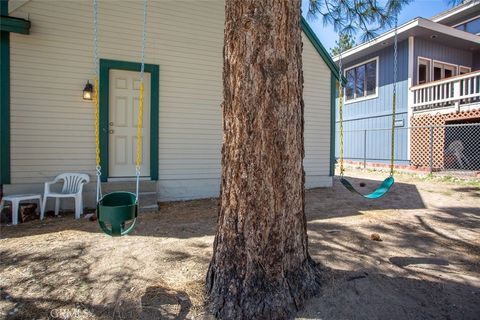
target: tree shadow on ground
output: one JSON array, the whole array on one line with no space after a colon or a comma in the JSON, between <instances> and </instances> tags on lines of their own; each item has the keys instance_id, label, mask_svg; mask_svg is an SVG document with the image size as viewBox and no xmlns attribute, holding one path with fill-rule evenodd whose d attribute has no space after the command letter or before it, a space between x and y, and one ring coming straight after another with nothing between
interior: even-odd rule
<instances>
[{"instance_id":1,"label":"tree shadow on ground","mask_svg":"<svg viewBox=\"0 0 480 320\"><path fill-rule=\"evenodd\" d=\"M144 278L138 274L140 261L128 255L122 264L112 261L110 266L98 273L101 256L92 257L92 246L79 243L75 245L41 252L25 253L14 252L6 248L2 248L0 266L2 273L2 286L0 290L0 317L5 316L6 319L48 319L53 318L68 319L185 319L192 305L188 293L172 290L160 280L153 285L152 280Z\"/></svg>"},{"instance_id":2,"label":"tree shadow on ground","mask_svg":"<svg viewBox=\"0 0 480 320\"><path fill-rule=\"evenodd\" d=\"M298 316L310 319L471 319L478 314L479 289L463 272L479 275L478 244L448 230L466 230L474 233L480 224L480 207L438 207L426 209L416 185L397 183L387 195L377 201L366 200L349 192L337 182L333 189L316 189L306 191L306 209L311 254L314 259L329 266L334 262L338 265L326 275L323 294L312 300ZM194 309L202 307L197 294L187 286L174 290L158 278L140 273L147 265L138 253L146 241L162 244L152 263L156 265L162 260L164 265L190 279L191 273L179 269L191 260L196 268L206 268L211 254L211 243L215 230L218 199L162 204L160 213L141 214L139 226L132 235L121 239L112 239L100 233L96 222L74 219L68 216L40 223L36 221L14 227L2 228L2 238L11 238L21 244L12 249L2 243L0 251L0 265L4 293L12 295L11 302L1 299L0 309L10 312L17 308L18 312L10 318L17 319L48 317L53 312L87 315L99 319L187 319ZM186 246L172 248L163 239L191 240ZM109 251L124 250L121 260L108 259ZM364 215L363 224L351 225L347 217ZM378 232L384 240L379 242L370 240L371 232ZM354 183L367 182L367 188L378 182L351 178ZM109 264L105 271L98 272L102 259ZM448 225L450 229L440 228L434 223ZM475 254L465 255L465 248ZM44 235L40 239L33 235ZM48 245L36 246L40 242ZM409 250L412 254L401 254Z\"/></svg>"},{"instance_id":3,"label":"tree shadow on ground","mask_svg":"<svg viewBox=\"0 0 480 320\"><path fill-rule=\"evenodd\" d=\"M0 298L12 306L6 308L2 308L5 314L5 319L9 320L18 319L118 319L130 319L153 320L163 319L168 320L179 320L186 319L191 307L191 303L189 297L183 292L175 292L159 286L152 287L147 288L143 296L139 299L128 298L120 300L115 303L103 304L93 304L86 302L77 302L73 300L63 299L54 299L46 297L32 298L24 298L16 296L12 296L6 291L0 290Z\"/></svg>"},{"instance_id":4,"label":"tree shadow on ground","mask_svg":"<svg viewBox=\"0 0 480 320\"><path fill-rule=\"evenodd\" d=\"M475 197L480 197L480 187L460 187L458 188L454 188L454 191L457 192L467 194L470 196Z\"/></svg>"},{"instance_id":5,"label":"tree shadow on ground","mask_svg":"<svg viewBox=\"0 0 480 320\"><path fill-rule=\"evenodd\" d=\"M336 261L341 257L343 264L354 269L369 267L376 268L378 264L392 263L385 254L393 250L417 252L417 256L411 258L431 258L439 252L450 250L455 253L456 263L464 265L465 270L480 272L480 263L470 255L464 255L465 250L475 255L480 255L480 247L477 241L473 241L474 237L466 238L467 233L474 234L480 225L480 208L466 207L448 207L446 208L437 208L430 213L414 212L401 216L396 219L376 219L375 214L369 215L362 224L352 226L348 223L334 220L326 221L321 219L310 220L308 224L309 242L314 244L309 246L310 253L313 257L318 256L325 261ZM372 241L371 233L378 233L383 241Z\"/></svg>"},{"instance_id":6,"label":"tree shadow on ground","mask_svg":"<svg viewBox=\"0 0 480 320\"><path fill-rule=\"evenodd\" d=\"M153 286L147 288L144 295L141 298L141 312L138 319L148 320L161 319L173 319L177 320L186 319L192 305L188 295L184 292L177 292L169 290L159 286Z\"/></svg>"},{"instance_id":7,"label":"tree shadow on ground","mask_svg":"<svg viewBox=\"0 0 480 320\"><path fill-rule=\"evenodd\" d=\"M450 281L436 281L422 280L401 276L393 276L375 272L354 272L337 270L331 272L332 277L324 282L324 288L321 295L308 301L304 309L297 314L298 319L379 319L402 320L409 319L413 320L420 319L453 319L476 320L480 312L480 306L478 302L480 298L480 288L469 285Z\"/></svg>"},{"instance_id":8,"label":"tree shadow on ground","mask_svg":"<svg viewBox=\"0 0 480 320\"><path fill-rule=\"evenodd\" d=\"M472 319L477 319L480 312L480 277L480 247L474 236L464 237L464 233L474 233L480 224L479 208L469 207L440 208L427 212L414 211L407 215L391 219L377 219L373 216L367 216L361 224L350 224L348 220L339 221L334 219L327 221L320 219L309 221L309 251L314 260L327 264L336 266L325 279L322 294L308 302L306 308L297 315L302 319ZM379 233L384 241L372 241L370 237L372 232ZM412 255L405 255L406 251Z\"/></svg>"},{"instance_id":9,"label":"tree shadow on ground","mask_svg":"<svg viewBox=\"0 0 480 320\"><path fill-rule=\"evenodd\" d=\"M346 265L349 269L338 267L325 274L323 294L308 302L305 310L299 313L299 317L311 319L474 319L479 313L480 289L457 272L453 279L433 278L430 270L444 275L452 271L451 267L462 265L463 270L478 274L480 269L474 256L464 256L464 247L478 253L478 245L451 235L431 223L436 220L453 228L473 230L480 224L479 208L458 207L436 208L435 214L421 217L419 211L406 214L402 220L386 220L381 224L373 223L353 226L335 219L326 220L318 209L308 204L319 197L335 203L331 217L346 217L343 205L345 195L340 192L329 199L330 189L307 191L307 210L310 252L315 260L328 264L331 260ZM35 248L35 239L18 239L26 244L24 251L10 249L3 245L0 251L2 276L7 272L10 277L3 279L5 294L12 293L11 303L2 298L7 313L19 309L10 319L47 317L53 313L83 315L99 319L186 319L194 308L201 309L201 304L192 304L196 296L190 289L174 290L164 283L140 276L139 271L145 268L145 262L128 252L141 250L141 243L136 243L135 237L122 238L99 251L96 245L99 239L79 234L78 239L65 239L60 232L41 239L48 242L47 247ZM214 234L217 201L207 200L197 207L191 203L180 203L184 210L178 210L178 204L172 204L163 209L166 216L149 214L142 227L161 236L182 239ZM209 258L205 256L206 242L193 243L181 250L175 250L168 247L162 248L162 257L174 269L189 260L195 260L198 266L207 266ZM121 244L126 248L121 263L104 256ZM101 273L96 273L101 259L106 259L110 266ZM369 239L370 232L380 232L384 241L378 242ZM410 256L391 252L390 248L399 251L410 249L416 254ZM441 255L444 247L458 254ZM360 214L365 212L353 206L350 213ZM406 201L400 194L400 202ZM134 283L142 282L141 288ZM60 246L65 241L69 246ZM10 291L15 287L15 295ZM197 225L204 229L196 230Z\"/></svg>"},{"instance_id":10,"label":"tree shadow on ground","mask_svg":"<svg viewBox=\"0 0 480 320\"><path fill-rule=\"evenodd\" d=\"M444 214L439 215L435 215L430 218L433 220L447 224L452 224L460 227L477 229L480 228L480 207L443 207L435 209Z\"/></svg>"},{"instance_id":11,"label":"tree shadow on ground","mask_svg":"<svg viewBox=\"0 0 480 320\"><path fill-rule=\"evenodd\" d=\"M334 179L334 188L322 189L314 189L306 191L306 206L307 218L310 220L336 218L357 215L370 210L399 210L422 209L427 208L415 184L400 183L398 182L393 185L390 191L381 198L374 200L364 198L357 194L352 193L341 185L338 179ZM381 182L377 180L373 180L354 178L348 178L352 185L363 194L367 194L373 191ZM365 187L361 187L360 184L365 184Z\"/></svg>"},{"instance_id":12,"label":"tree shadow on ground","mask_svg":"<svg viewBox=\"0 0 480 320\"><path fill-rule=\"evenodd\" d=\"M419 265L417 264L426 265L424 264L431 265L440 265L445 266L449 265L448 261L444 259L425 257L392 257L388 259L391 263L399 267L404 267L412 265Z\"/></svg>"},{"instance_id":13,"label":"tree shadow on ground","mask_svg":"<svg viewBox=\"0 0 480 320\"><path fill-rule=\"evenodd\" d=\"M218 199L205 199L200 200L166 203L162 203L159 212L153 212L139 213L136 228L129 234L133 236L160 237L175 237L183 239L188 238L214 235L218 204ZM93 234L99 237L105 237L98 225L98 222L83 218L76 220L69 215L62 215L59 217L49 218L42 221L37 220L31 221L14 226L0 226L0 234L2 238L18 238L59 232L64 231L78 231Z\"/></svg>"},{"instance_id":14,"label":"tree shadow on ground","mask_svg":"<svg viewBox=\"0 0 480 320\"><path fill-rule=\"evenodd\" d=\"M374 201L363 198L346 190L337 180L333 188L321 188L306 190L306 211L308 220L327 219L335 217L342 217L362 214L362 212L374 210L398 210L421 209L426 207L415 184L396 183L384 197ZM214 235L216 219L218 210L218 199L208 199L190 201L162 203L159 212L140 213L137 225L131 236L161 237L171 237L181 239ZM75 220L69 215L58 218L52 218L41 221L33 221L15 226L1 227L0 231L1 237L15 238L57 232L65 230L72 230L102 235L97 223L84 219ZM351 183L357 187L361 182L366 184L365 188L358 187L363 192L367 193L380 183L376 180L350 178Z\"/></svg>"}]
</instances>

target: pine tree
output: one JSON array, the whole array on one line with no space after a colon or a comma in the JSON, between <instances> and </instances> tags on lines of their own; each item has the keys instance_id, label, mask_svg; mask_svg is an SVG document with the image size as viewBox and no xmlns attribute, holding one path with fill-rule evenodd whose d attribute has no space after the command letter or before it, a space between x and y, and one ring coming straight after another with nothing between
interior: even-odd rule
<instances>
[{"instance_id":1,"label":"pine tree","mask_svg":"<svg viewBox=\"0 0 480 320\"><path fill-rule=\"evenodd\" d=\"M321 284L321 270L311 258L308 252L307 223L305 214L304 171L303 167L304 147L303 133L304 129L301 16L301 0L225 0L225 11L223 91L223 134L221 190L219 212L212 259L209 266L206 284L211 310L218 319L289 319L303 305L304 301L319 292ZM398 12L401 4L409 1L390 0L385 6L368 7L367 3L378 3L374 1L344 0L329 0L319 1L311 0L311 14L322 15L327 21L331 20L340 31L361 29L369 23L391 22L389 14Z\"/></svg>"},{"instance_id":2,"label":"pine tree","mask_svg":"<svg viewBox=\"0 0 480 320\"><path fill-rule=\"evenodd\" d=\"M351 48L355 45L355 42L353 38L350 34L342 34L336 42L336 46L332 48L331 49L331 56L335 56Z\"/></svg>"}]
</instances>

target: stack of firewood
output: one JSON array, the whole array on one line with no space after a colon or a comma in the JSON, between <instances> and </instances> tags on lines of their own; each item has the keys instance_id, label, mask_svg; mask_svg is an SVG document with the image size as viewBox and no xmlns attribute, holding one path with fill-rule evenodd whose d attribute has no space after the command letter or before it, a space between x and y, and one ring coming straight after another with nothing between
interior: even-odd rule
<instances>
[{"instance_id":1,"label":"stack of firewood","mask_svg":"<svg viewBox=\"0 0 480 320\"><path fill-rule=\"evenodd\" d=\"M19 222L25 222L37 219L40 217L37 214L37 204L35 203L20 203L19 210ZM11 206L6 206L3 210L0 215L0 222L3 224L8 224L12 223L12 210Z\"/></svg>"}]
</instances>

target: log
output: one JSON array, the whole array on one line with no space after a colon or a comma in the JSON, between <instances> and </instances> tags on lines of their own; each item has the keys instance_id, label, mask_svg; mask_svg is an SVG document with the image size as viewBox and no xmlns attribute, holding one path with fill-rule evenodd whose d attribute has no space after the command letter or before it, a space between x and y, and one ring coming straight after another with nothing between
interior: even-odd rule
<instances>
[{"instance_id":1,"label":"log","mask_svg":"<svg viewBox=\"0 0 480 320\"><path fill-rule=\"evenodd\" d=\"M40 218L37 214L37 204L35 203L20 203L19 208L19 221L21 222L25 222L35 220Z\"/></svg>"}]
</instances>

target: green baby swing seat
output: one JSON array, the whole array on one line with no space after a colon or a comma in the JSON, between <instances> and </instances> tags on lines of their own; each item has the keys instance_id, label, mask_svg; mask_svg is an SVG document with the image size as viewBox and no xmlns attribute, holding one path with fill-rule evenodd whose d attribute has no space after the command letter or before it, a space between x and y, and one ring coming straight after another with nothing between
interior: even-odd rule
<instances>
[{"instance_id":1,"label":"green baby swing seat","mask_svg":"<svg viewBox=\"0 0 480 320\"><path fill-rule=\"evenodd\" d=\"M107 194L101 198L97 205L98 222L102 231L111 236L122 236L127 234L134 229L136 223L138 212L138 203L136 195L130 192L118 191L120 192L114 192ZM131 221L129 225L127 223Z\"/></svg>"}]
</instances>

